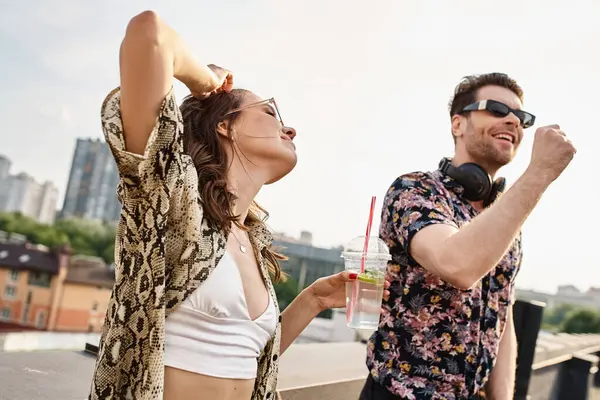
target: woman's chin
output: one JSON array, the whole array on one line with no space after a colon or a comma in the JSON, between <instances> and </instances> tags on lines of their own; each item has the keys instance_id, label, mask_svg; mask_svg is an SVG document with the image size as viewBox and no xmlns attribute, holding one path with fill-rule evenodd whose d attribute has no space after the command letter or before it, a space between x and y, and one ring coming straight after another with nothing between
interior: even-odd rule
<instances>
[{"instance_id":1,"label":"woman's chin","mask_svg":"<svg viewBox=\"0 0 600 400\"><path fill-rule=\"evenodd\" d=\"M275 177L266 182L267 185L273 184L273 183L277 182L286 176L291 172L292 172L295 167L297 163L297 158L295 152L294 155L293 159L290 159L288 164L287 162L285 166L281 166L279 167L277 173L273 176Z\"/></svg>"}]
</instances>

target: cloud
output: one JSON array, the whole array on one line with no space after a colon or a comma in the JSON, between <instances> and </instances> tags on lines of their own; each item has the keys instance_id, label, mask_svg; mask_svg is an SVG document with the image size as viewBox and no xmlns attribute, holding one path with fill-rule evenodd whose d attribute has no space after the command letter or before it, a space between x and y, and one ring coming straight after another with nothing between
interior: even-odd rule
<instances>
[{"instance_id":1,"label":"cloud","mask_svg":"<svg viewBox=\"0 0 600 400\"><path fill-rule=\"evenodd\" d=\"M61 125L65 127L72 127L74 122L72 112L70 109L70 106L63 104L44 104L38 111L39 116L45 119L44 123L48 123L48 121L53 120Z\"/></svg>"},{"instance_id":2,"label":"cloud","mask_svg":"<svg viewBox=\"0 0 600 400\"><path fill-rule=\"evenodd\" d=\"M38 110L39 116L43 118L45 124L54 122L54 124L58 124L60 127L67 128L72 128L76 126L76 122L73 113L72 106L65 104L46 104Z\"/></svg>"}]
</instances>

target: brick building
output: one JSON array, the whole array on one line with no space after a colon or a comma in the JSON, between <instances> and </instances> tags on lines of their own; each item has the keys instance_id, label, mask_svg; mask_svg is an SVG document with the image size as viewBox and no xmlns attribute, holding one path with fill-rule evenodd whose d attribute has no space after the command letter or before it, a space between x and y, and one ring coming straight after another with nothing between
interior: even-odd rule
<instances>
[{"instance_id":1,"label":"brick building","mask_svg":"<svg viewBox=\"0 0 600 400\"><path fill-rule=\"evenodd\" d=\"M0 243L0 331L21 330L26 329L71 332L99 332L102 326L114 279L114 271L101 260L94 257L71 256L68 248L64 247L54 251L25 243Z\"/></svg>"}]
</instances>

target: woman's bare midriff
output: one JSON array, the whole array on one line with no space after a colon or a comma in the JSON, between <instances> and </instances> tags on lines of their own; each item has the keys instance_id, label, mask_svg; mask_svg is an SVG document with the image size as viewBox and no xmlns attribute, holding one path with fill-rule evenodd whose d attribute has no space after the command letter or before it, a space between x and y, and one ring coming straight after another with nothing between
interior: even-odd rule
<instances>
[{"instance_id":1,"label":"woman's bare midriff","mask_svg":"<svg viewBox=\"0 0 600 400\"><path fill-rule=\"evenodd\" d=\"M250 400L253 392L255 379L236 379L220 378L208 376L170 367L165 367L164 400Z\"/></svg>"}]
</instances>

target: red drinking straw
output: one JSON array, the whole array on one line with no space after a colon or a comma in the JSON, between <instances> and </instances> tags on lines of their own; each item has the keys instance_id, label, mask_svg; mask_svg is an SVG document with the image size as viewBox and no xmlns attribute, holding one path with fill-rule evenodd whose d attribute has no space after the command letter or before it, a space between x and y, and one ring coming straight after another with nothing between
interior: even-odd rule
<instances>
[{"instance_id":1,"label":"red drinking straw","mask_svg":"<svg viewBox=\"0 0 600 400\"><path fill-rule=\"evenodd\" d=\"M363 253L361 263L361 273L364 273L365 267L366 256L368 251L369 238L370 236L373 218L375 205L376 201L376 196L372 196L372 200L371 202L369 218L366 230L364 247L363 249Z\"/></svg>"},{"instance_id":2,"label":"red drinking straw","mask_svg":"<svg viewBox=\"0 0 600 400\"><path fill-rule=\"evenodd\" d=\"M374 212L375 205L376 201L376 196L372 196L369 218L366 231L362 257L361 258L361 275L365 270L365 265L366 257L368 250L368 246L372 223ZM350 303L349 307L347 307L347 323L350 323L352 314L353 314L352 309L356 302L358 294L358 283L355 281L353 285L352 301Z\"/></svg>"}]
</instances>

